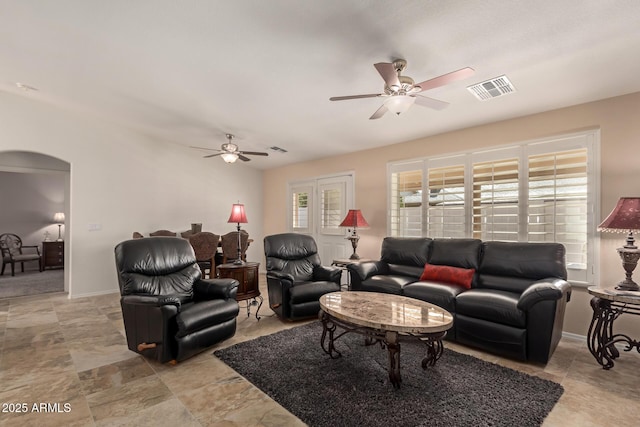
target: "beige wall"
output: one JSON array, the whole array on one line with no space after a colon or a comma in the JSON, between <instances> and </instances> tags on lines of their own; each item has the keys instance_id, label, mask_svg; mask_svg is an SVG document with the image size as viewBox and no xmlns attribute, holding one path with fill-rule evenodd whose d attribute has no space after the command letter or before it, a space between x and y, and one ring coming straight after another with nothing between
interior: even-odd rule
<instances>
[{"instance_id":1,"label":"beige wall","mask_svg":"<svg viewBox=\"0 0 640 427\"><path fill-rule=\"evenodd\" d=\"M118 288L113 250L116 244L131 237L133 230L145 233L162 228L177 231L186 231L192 222L201 222L204 230L222 234L235 230L235 225L227 223L232 204L239 201L245 204L249 223L242 226L255 240L248 252L248 259L259 259L262 255L262 172L239 163L229 165L218 159L203 159L201 153L180 145L148 136L124 127L89 116L68 111L23 97L0 92L0 170L21 171L27 165L29 170L35 167L29 162L17 162L30 153L39 153L57 158L69 164L65 194L66 219L65 224L65 277L71 297L117 292ZM90 224L100 224L100 230L91 230Z\"/></svg>"},{"instance_id":2,"label":"beige wall","mask_svg":"<svg viewBox=\"0 0 640 427\"><path fill-rule=\"evenodd\" d=\"M264 226L265 235L287 231L286 196L288 182L350 170L355 170L355 205L362 210L371 228L362 232L358 252L363 257L379 258L381 240L386 236L387 162L456 152L541 138L589 129L601 129L601 218L595 218L598 222L609 213L620 196L640 196L640 166L637 150L640 145L640 93L627 95L538 114L470 128L389 146L287 166L266 171L264 177ZM599 242L601 254L600 282L594 285L610 286L621 280L624 274L615 248L622 245L623 236L603 234ZM591 315L590 296L585 289L574 288L572 300L568 307L564 326L566 332L586 335ZM618 323L622 331L631 334L640 330L640 320L633 316L625 316ZM636 281L640 280L640 267L636 275Z\"/></svg>"}]
</instances>

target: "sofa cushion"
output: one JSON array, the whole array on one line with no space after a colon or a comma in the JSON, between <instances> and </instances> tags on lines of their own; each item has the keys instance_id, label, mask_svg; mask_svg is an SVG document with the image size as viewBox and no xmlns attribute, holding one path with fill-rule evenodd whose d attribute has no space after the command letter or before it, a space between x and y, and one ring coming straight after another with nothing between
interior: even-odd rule
<instances>
[{"instance_id":1,"label":"sofa cushion","mask_svg":"<svg viewBox=\"0 0 640 427\"><path fill-rule=\"evenodd\" d=\"M420 281L428 281L441 282L447 284L459 285L467 289L471 289L471 284L475 273L475 269L468 269L455 267L444 265L437 265L425 264L423 271L420 277Z\"/></svg>"},{"instance_id":2,"label":"sofa cushion","mask_svg":"<svg viewBox=\"0 0 640 427\"><path fill-rule=\"evenodd\" d=\"M403 295L403 288L406 284L416 282L417 278L398 275L378 275L364 281L363 281L359 290L394 294L399 295Z\"/></svg>"},{"instance_id":3,"label":"sofa cushion","mask_svg":"<svg viewBox=\"0 0 640 427\"><path fill-rule=\"evenodd\" d=\"M381 260L389 264L397 264L421 267L428 261L429 250L432 239L428 238L407 238L385 237L382 243L381 256Z\"/></svg>"},{"instance_id":4,"label":"sofa cushion","mask_svg":"<svg viewBox=\"0 0 640 427\"><path fill-rule=\"evenodd\" d=\"M444 309L453 314L456 310L456 304L455 306L456 297L466 290L462 286L423 281L411 283L404 286L403 289L404 296L421 300L434 304Z\"/></svg>"},{"instance_id":5,"label":"sofa cushion","mask_svg":"<svg viewBox=\"0 0 640 427\"><path fill-rule=\"evenodd\" d=\"M555 277L567 280L567 275L565 264L565 249L562 244L554 243L532 243L498 242L483 242L483 253L479 273L490 275L525 278L533 281L550 277Z\"/></svg>"},{"instance_id":6,"label":"sofa cushion","mask_svg":"<svg viewBox=\"0 0 640 427\"><path fill-rule=\"evenodd\" d=\"M486 289L471 289L458 295L456 299L456 312L472 318L481 319L496 323L522 328L526 328L526 313L516 307L519 299L519 294L510 292Z\"/></svg>"},{"instance_id":7,"label":"sofa cushion","mask_svg":"<svg viewBox=\"0 0 640 427\"><path fill-rule=\"evenodd\" d=\"M464 268L479 269L480 255L482 247L482 241L478 239L466 239L434 239L431 245L429 260L429 264L445 265Z\"/></svg>"}]
</instances>

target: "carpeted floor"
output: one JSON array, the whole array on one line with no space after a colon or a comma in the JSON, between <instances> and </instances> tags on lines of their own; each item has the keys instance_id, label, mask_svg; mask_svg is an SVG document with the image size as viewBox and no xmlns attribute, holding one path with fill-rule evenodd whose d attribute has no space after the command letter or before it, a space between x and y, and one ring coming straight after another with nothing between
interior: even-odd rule
<instances>
[{"instance_id":1,"label":"carpeted floor","mask_svg":"<svg viewBox=\"0 0 640 427\"><path fill-rule=\"evenodd\" d=\"M330 359L320 348L321 323L312 323L241 343L213 353L271 397L310 426L380 426L391 425L414 426L539 426L563 393L562 385L446 349L436 366L423 371L420 364L425 348L424 344L416 342L402 342L401 359L402 387L396 391L389 382L387 368L387 352L377 345L364 347L362 335L348 334L336 341L336 348L343 353L340 359Z\"/></svg>"},{"instance_id":2,"label":"carpeted floor","mask_svg":"<svg viewBox=\"0 0 640 427\"><path fill-rule=\"evenodd\" d=\"M10 266L7 266L4 275L0 276L0 299L54 292L60 292L64 291L64 270L60 269L54 270L46 270L42 272L35 270L28 270L22 273L19 266L16 266L15 276L10 276Z\"/></svg>"}]
</instances>

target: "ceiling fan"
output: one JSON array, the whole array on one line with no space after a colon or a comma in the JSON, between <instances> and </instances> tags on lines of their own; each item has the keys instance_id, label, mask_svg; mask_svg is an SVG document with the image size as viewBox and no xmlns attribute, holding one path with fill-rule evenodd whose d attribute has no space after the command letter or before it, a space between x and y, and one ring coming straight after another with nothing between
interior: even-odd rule
<instances>
[{"instance_id":1,"label":"ceiling fan","mask_svg":"<svg viewBox=\"0 0 640 427\"><path fill-rule=\"evenodd\" d=\"M400 75L406 67L407 63L404 59L398 59L391 63L377 63L373 65L385 81L383 93L346 96L331 97L330 101L336 101L365 98L382 97L386 98L383 104L369 119L377 119L382 117L388 110L398 115L408 110L414 103L426 107L440 110L449 105L449 103L421 95L421 92L439 87L469 77L474 73L473 69L468 67L455 71L415 84L411 77Z\"/></svg>"},{"instance_id":2,"label":"ceiling fan","mask_svg":"<svg viewBox=\"0 0 640 427\"><path fill-rule=\"evenodd\" d=\"M218 153L203 156L204 158L208 158L217 156L221 156L226 163L233 163L239 159L246 162L252 160L246 155L264 156L268 156L268 153L264 152L242 151L236 144L232 143L232 140L235 136L231 134L225 134L228 142L221 145L221 149L215 149L191 146L190 148L193 148L205 150L218 151Z\"/></svg>"}]
</instances>

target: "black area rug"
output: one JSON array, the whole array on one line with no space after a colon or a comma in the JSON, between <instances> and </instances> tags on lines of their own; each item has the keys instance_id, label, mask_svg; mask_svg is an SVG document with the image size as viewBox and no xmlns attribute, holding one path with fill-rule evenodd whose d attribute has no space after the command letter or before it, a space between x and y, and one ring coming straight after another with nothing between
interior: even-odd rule
<instances>
[{"instance_id":1,"label":"black area rug","mask_svg":"<svg viewBox=\"0 0 640 427\"><path fill-rule=\"evenodd\" d=\"M321 322L315 322L242 343L214 352L214 354L296 416L311 426L511 426L539 426L565 390L559 384L490 363L446 349L437 364L424 371L420 364L425 352L424 344L410 341L402 342L401 357L402 386L396 391L389 382L387 351L381 349L379 345L365 346L363 336L353 333L341 337L336 343L336 348L343 353L341 358L331 360L320 347Z\"/></svg>"}]
</instances>

